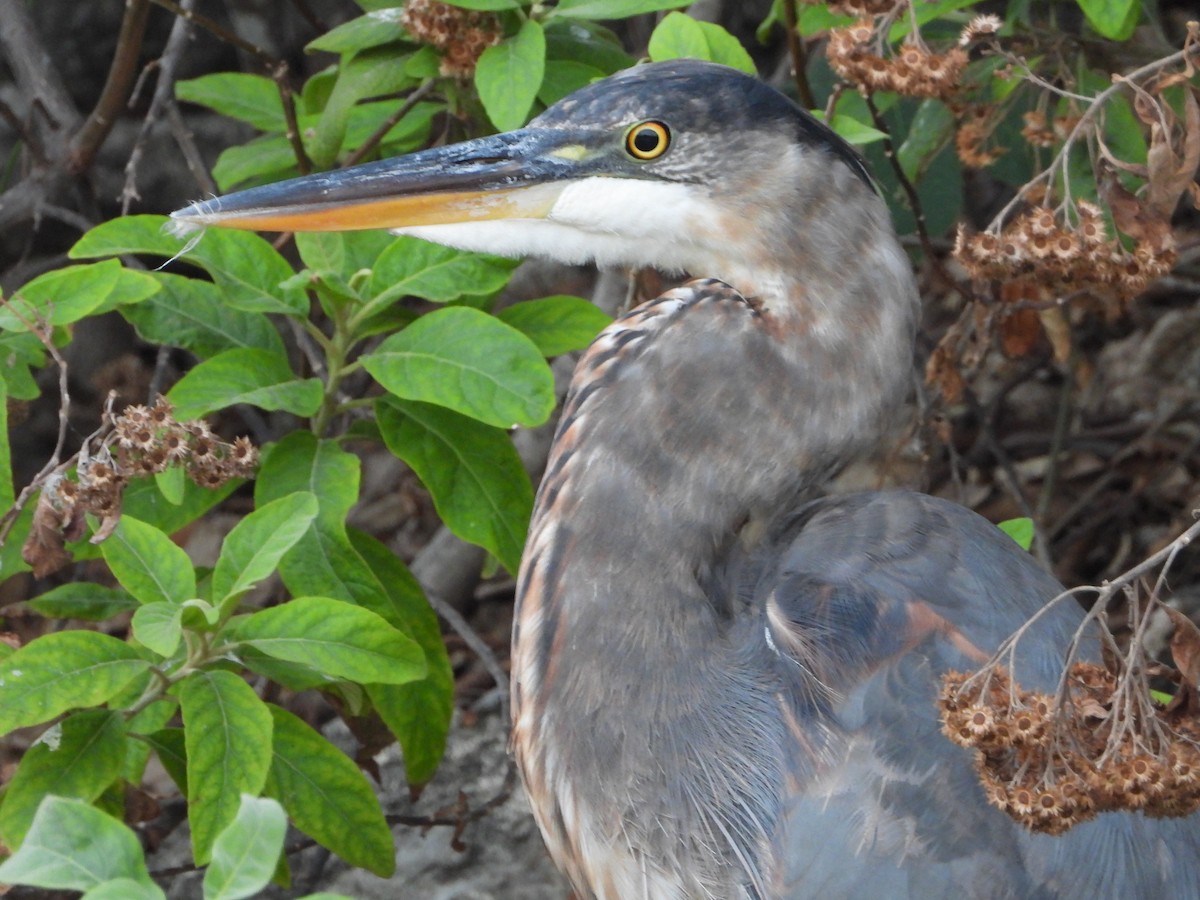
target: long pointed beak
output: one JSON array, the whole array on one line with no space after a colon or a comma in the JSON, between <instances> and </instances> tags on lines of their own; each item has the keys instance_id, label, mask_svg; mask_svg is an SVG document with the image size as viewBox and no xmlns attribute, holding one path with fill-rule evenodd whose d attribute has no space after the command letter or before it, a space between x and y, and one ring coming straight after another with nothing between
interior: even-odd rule
<instances>
[{"instance_id":1,"label":"long pointed beak","mask_svg":"<svg viewBox=\"0 0 1200 900\"><path fill-rule=\"evenodd\" d=\"M277 231L333 231L443 224L491 219L545 218L567 180L580 175L578 162L584 148L563 131L529 128L336 171L305 176L196 203L171 214L180 227L213 225L250 230Z\"/></svg>"}]
</instances>

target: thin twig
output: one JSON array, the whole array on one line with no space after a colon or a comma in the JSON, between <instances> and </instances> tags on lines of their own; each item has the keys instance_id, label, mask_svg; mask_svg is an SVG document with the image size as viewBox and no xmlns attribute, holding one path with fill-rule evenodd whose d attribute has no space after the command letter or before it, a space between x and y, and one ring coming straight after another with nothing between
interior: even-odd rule
<instances>
[{"instance_id":1,"label":"thin twig","mask_svg":"<svg viewBox=\"0 0 1200 900\"><path fill-rule=\"evenodd\" d=\"M125 182L119 197L122 215L128 214L131 203L140 198L136 185L138 165L143 155L152 128L173 101L175 74L188 42L191 26L190 21L184 17L176 17L162 53L158 61L156 86L149 107L144 117L125 168ZM181 8L189 11L195 6L196 0L181 0Z\"/></svg>"},{"instance_id":2,"label":"thin twig","mask_svg":"<svg viewBox=\"0 0 1200 900\"><path fill-rule=\"evenodd\" d=\"M86 171L118 118L124 111L138 71L138 60L142 45L150 6L148 0L128 0L109 72L100 97L85 123L72 137L67 154L67 171L73 175Z\"/></svg>"},{"instance_id":3,"label":"thin twig","mask_svg":"<svg viewBox=\"0 0 1200 900\"><path fill-rule=\"evenodd\" d=\"M1025 183L993 219L987 229L997 232L1015 209L1035 186L1052 181L1060 169L1065 183L1069 183L1068 170L1070 153L1081 136L1093 127L1093 123L1107 102L1123 90L1135 88L1134 83L1154 75L1163 70L1187 61L1190 49L1186 48L1147 64L1124 76L1115 76L1112 85L1090 98L1081 98L1089 103L1067 136L1057 154L1043 171ZM1027 76L1033 75L1024 61L1006 54L1006 58L1024 69Z\"/></svg>"},{"instance_id":4,"label":"thin twig","mask_svg":"<svg viewBox=\"0 0 1200 900\"><path fill-rule=\"evenodd\" d=\"M403 104L369 136L367 140L348 156L342 165L347 168L360 162L379 145L388 132L426 96L431 92L435 82L431 78L425 80L415 89L408 96Z\"/></svg>"},{"instance_id":5,"label":"thin twig","mask_svg":"<svg viewBox=\"0 0 1200 900\"><path fill-rule=\"evenodd\" d=\"M236 34L214 20L170 0L152 0L155 4L211 33L220 40L256 57L270 70L274 70L284 63L266 50Z\"/></svg>"},{"instance_id":6,"label":"thin twig","mask_svg":"<svg viewBox=\"0 0 1200 900\"><path fill-rule=\"evenodd\" d=\"M798 97L802 105L807 109L815 109L816 103L806 76L806 56L801 38L798 31L796 4L790 0L786 0L783 4L786 40Z\"/></svg>"}]
</instances>

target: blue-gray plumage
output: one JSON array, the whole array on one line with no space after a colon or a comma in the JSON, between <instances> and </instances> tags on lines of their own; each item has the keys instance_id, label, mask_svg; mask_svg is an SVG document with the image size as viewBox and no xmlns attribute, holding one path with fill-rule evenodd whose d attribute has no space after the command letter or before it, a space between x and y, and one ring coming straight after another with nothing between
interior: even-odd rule
<instances>
[{"instance_id":1,"label":"blue-gray plumage","mask_svg":"<svg viewBox=\"0 0 1200 900\"><path fill-rule=\"evenodd\" d=\"M1195 819L1163 821L1110 813L1058 837L1030 834L986 802L967 751L941 736L934 701L942 673L976 666L1061 588L997 529L964 508L919 494L895 492L812 500L827 476L873 443L907 391L919 303L909 264L859 158L842 141L771 88L729 68L684 61L639 67L577 91L520 131L202 203L175 214L182 222L268 229L386 227L464 248L659 268L704 276L631 311L603 331L579 363L539 493L519 581L513 645L514 750L548 849L583 898L961 898L1200 897L1200 830ZM1051 687L1080 615L1061 604L1023 639L1014 674L1026 688Z\"/></svg>"}]
</instances>

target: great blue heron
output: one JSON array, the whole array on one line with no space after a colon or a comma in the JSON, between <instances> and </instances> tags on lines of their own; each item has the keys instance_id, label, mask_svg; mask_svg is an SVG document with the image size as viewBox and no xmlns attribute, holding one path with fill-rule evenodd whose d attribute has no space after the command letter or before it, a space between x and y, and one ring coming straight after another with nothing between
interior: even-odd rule
<instances>
[{"instance_id":1,"label":"great blue heron","mask_svg":"<svg viewBox=\"0 0 1200 900\"><path fill-rule=\"evenodd\" d=\"M985 803L968 752L941 738L934 702L940 674L976 665L1061 588L1006 536L965 508L920 494L894 491L812 500L821 481L879 437L881 422L906 397L919 301L907 258L860 159L843 141L780 94L745 74L707 63L684 61L641 66L579 90L518 131L198 203L174 215L185 222L273 231L383 227L465 249L665 269L703 276L632 310L603 331L578 364L538 498L520 575L513 641L513 747L539 824L554 859L583 897L1124 898L1200 898L1200 833L1197 822L1108 813L1059 837L1031 834ZM1080 615L1061 604L1022 642L1015 673L1028 687L1052 684Z\"/></svg>"}]
</instances>

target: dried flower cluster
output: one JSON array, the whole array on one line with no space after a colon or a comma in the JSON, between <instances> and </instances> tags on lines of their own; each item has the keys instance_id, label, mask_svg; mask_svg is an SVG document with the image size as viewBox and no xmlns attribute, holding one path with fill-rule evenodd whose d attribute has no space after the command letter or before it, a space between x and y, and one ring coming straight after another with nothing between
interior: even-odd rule
<instances>
[{"instance_id":1,"label":"dried flower cluster","mask_svg":"<svg viewBox=\"0 0 1200 900\"><path fill-rule=\"evenodd\" d=\"M974 279L1012 281L1025 278L1035 282L1041 295L1047 297L1084 293L1126 301L1138 295L1154 280L1168 273L1175 262L1176 254L1172 246L1161 246L1161 240L1139 237L1131 251L1124 248L1118 240L1109 238L1103 213L1099 206L1083 201L1077 201L1078 224L1073 227L1064 224L1052 208L1036 207L1016 217L998 234L987 231L970 235L960 224L953 254Z\"/></svg>"},{"instance_id":2,"label":"dried flower cluster","mask_svg":"<svg viewBox=\"0 0 1200 900\"><path fill-rule=\"evenodd\" d=\"M416 41L433 46L442 56L440 70L442 75L467 79L473 75L478 59L486 49L498 43L502 36L502 27L499 19L495 14L464 9L434 0L408 0L399 21Z\"/></svg>"},{"instance_id":3,"label":"dried flower cluster","mask_svg":"<svg viewBox=\"0 0 1200 900\"><path fill-rule=\"evenodd\" d=\"M1021 132L1023 138L1032 146L1044 148L1054 147L1066 139L1072 132L1081 119L1077 114L1056 116L1049 123L1044 112L1037 110L1031 110L1022 114L1024 125Z\"/></svg>"},{"instance_id":4,"label":"dried flower cluster","mask_svg":"<svg viewBox=\"0 0 1200 900\"><path fill-rule=\"evenodd\" d=\"M1139 810L1152 817L1182 817L1200 809L1200 724L1192 717L1175 716L1158 709L1161 740L1143 740L1137 728L1127 728L1112 747L1113 728L1123 725L1114 698L1118 682L1113 674L1101 666L1077 662L1068 673L1069 704L1059 709L1047 693L1023 690L1000 670L973 676L952 672L945 677L939 702L944 732L956 744L976 750L976 767L989 802L1032 830L1056 835L1104 811Z\"/></svg>"},{"instance_id":5,"label":"dried flower cluster","mask_svg":"<svg viewBox=\"0 0 1200 900\"><path fill-rule=\"evenodd\" d=\"M968 59L965 51L957 47L945 53L936 53L916 42L905 43L894 56L885 57L871 49L875 30L871 20L865 18L848 27L830 30L826 54L833 69L842 79L856 85L865 95L877 91L891 91L905 96L946 98L956 91Z\"/></svg>"},{"instance_id":6,"label":"dried flower cluster","mask_svg":"<svg viewBox=\"0 0 1200 900\"><path fill-rule=\"evenodd\" d=\"M63 544L83 536L87 513L103 520L97 536L109 533L119 519L124 492L131 478L159 473L179 464L196 484L213 490L233 478L251 477L258 464L258 451L245 436L229 443L216 438L203 420L176 422L171 405L161 396L153 406L131 405L114 418L98 450L80 454L74 481L66 476L64 465L47 480L34 513L34 523L21 554L39 578L70 562Z\"/></svg>"},{"instance_id":7,"label":"dried flower cluster","mask_svg":"<svg viewBox=\"0 0 1200 900\"><path fill-rule=\"evenodd\" d=\"M961 163L967 168L984 168L995 162L1003 153L1003 149L985 146L996 123L995 110L987 105L981 104L971 104L958 111L958 125L955 136L956 152Z\"/></svg>"},{"instance_id":8,"label":"dried flower cluster","mask_svg":"<svg viewBox=\"0 0 1200 900\"><path fill-rule=\"evenodd\" d=\"M826 4L829 11L838 15L850 16L861 18L893 14L902 8L908 5L908 0L834 0ZM812 4L821 0L810 0Z\"/></svg>"}]
</instances>

